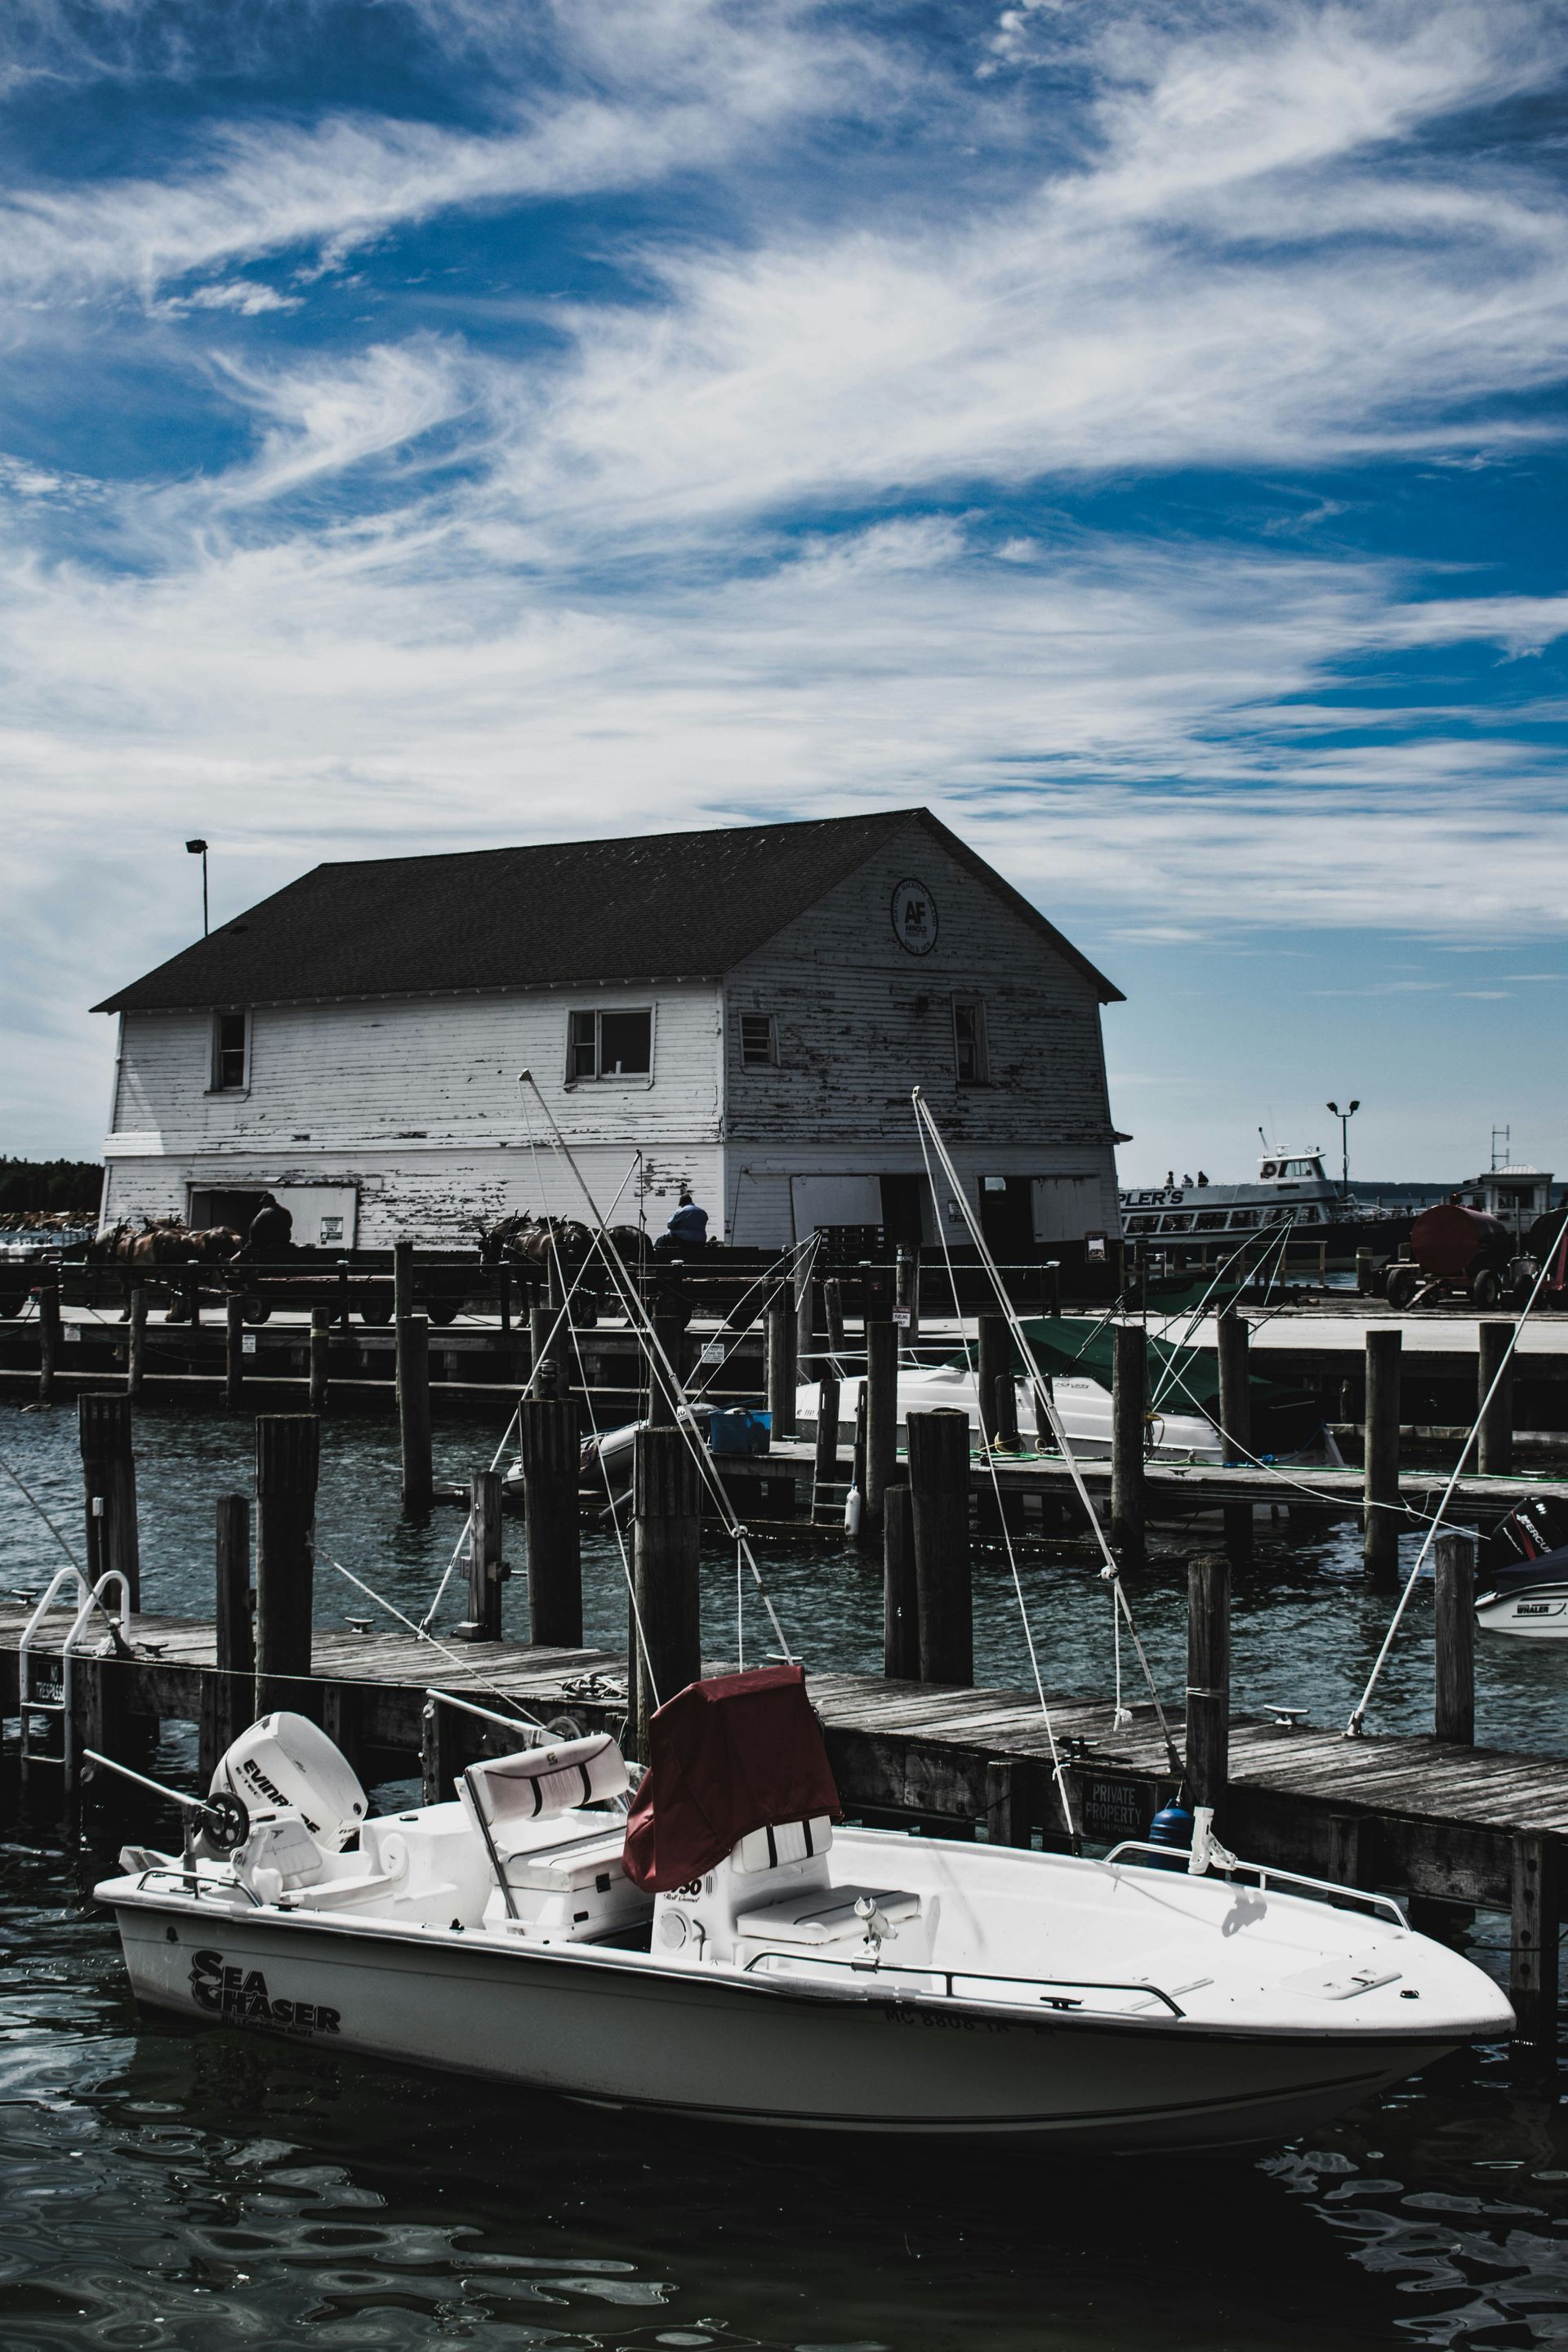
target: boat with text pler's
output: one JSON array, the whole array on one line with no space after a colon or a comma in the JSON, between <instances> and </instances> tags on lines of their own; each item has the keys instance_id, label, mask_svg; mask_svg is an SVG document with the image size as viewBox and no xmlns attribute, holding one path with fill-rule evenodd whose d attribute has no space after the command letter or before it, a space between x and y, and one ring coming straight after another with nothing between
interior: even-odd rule
<instances>
[{"instance_id":1,"label":"boat with text pler's","mask_svg":"<svg viewBox=\"0 0 1568 2352\"><path fill-rule=\"evenodd\" d=\"M265 1717L223 1759L177 1856L131 1847L97 1895L114 1908L136 1994L162 2011L623 2106L731 2124L904 2136L974 2136L1112 2151L1256 2144L1290 2136L1469 2042L1511 2032L1509 2003L1479 1969L1410 1929L1392 1902L1230 1864L1204 1872L1170 1850L1123 1847L1103 1861L847 1828L801 1668L784 1664L689 1685L651 1718L651 1763L629 1801L629 1769L608 1735L531 1747L467 1768L454 1800L374 1820L348 1763L317 1728L289 1713Z\"/></svg>"}]
</instances>

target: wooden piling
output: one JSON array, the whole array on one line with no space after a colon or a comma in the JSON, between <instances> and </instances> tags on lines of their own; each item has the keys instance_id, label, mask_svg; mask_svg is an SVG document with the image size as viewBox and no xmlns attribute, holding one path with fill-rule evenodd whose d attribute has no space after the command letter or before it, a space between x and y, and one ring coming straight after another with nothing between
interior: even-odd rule
<instances>
[{"instance_id":1,"label":"wooden piling","mask_svg":"<svg viewBox=\"0 0 1568 2352\"><path fill-rule=\"evenodd\" d=\"M471 1475L468 1533L468 1609L467 1620L456 1628L458 1637L471 1642L499 1642L502 1637L502 1581L504 1575L501 1473L486 1468Z\"/></svg>"},{"instance_id":2,"label":"wooden piling","mask_svg":"<svg viewBox=\"0 0 1568 2352\"><path fill-rule=\"evenodd\" d=\"M889 1485L884 1491L882 1527L884 1574L884 1673L889 1679L920 1680L918 1601L914 1566L911 1496L908 1483Z\"/></svg>"},{"instance_id":3,"label":"wooden piling","mask_svg":"<svg viewBox=\"0 0 1568 2352\"><path fill-rule=\"evenodd\" d=\"M1147 1385L1147 1349L1144 1330L1140 1323L1123 1322L1114 1326L1111 1454L1110 1541L1121 1566L1142 1565L1145 1549L1145 1511L1144 1455Z\"/></svg>"},{"instance_id":4,"label":"wooden piling","mask_svg":"<svg viewBox=\"0 0 1568 2352\"><path fill-rule=\"evenodd\" d=\"M1010 1383L1012 1377L1012 1335L1005 1315L984 1312L977 1317L977 1379L980 1423L987 1444L994 1446L1001 1434L996 1408L998 1386L1005 1381Z\"/></svg>"},{"instance_id":5,"label":"wooden piling","mask_svg":"<svg viewBox=\"0 0 1568 2352\"><path fill-rule=\"evenodd\" d=\"M1553 1839L1545 1833L1521 1832L1511 1839L1510 1937L1510 1997L1518 2019L1520 2040L1540 2058L1555 2053L1558 2012L1558 1967L1560 1924L1560 1870Z\"/></svg>"},{"instance_id":6,"label":"wooden piling","mask_svg":"<svg viewBox=\"0 0 1568 2352\"><path fill-rule=\"evenodd\" d=\"M678 1428L639 1428L634 1441L634 1615L628 1643L628 1738L637 1753L646 1757L647 1726L656 1706L700 1676L700 1557L701 1486L698 1468L685 1433Z\"/></svg>"},{"instance_id":7,"label":"wooden piling","mask_svg":"<svg viewBox=\"0 0 1568 2352\"><path fill-rule=\"evenodd\" d=\"M794 1438L797 1428L795 1327L794 1304L784 1290L770 1302L765 1318L766 1390L772 1438L776 1441Z\"/></svg>"},{"instance_id":8,"label":"wooden piling","mask_svg":"<svg viewBox=\"0 0 1568 2352\"><path fill-rule=\"evenodd\" d=\"M324 1412L328 1401L330 1374L331 1312L325 1307L312 1308L309 1349L309 1395L310 1412L319 1414Z\"/></svg>"},{"instance_id":9,"label":"wooden piling","mask_svg":"<svg viewBox=\"0 0 1568 2352\"><path fill-rule=\"evenodd\" d=\"M1399 1329L1369 1329L1365 1335L1364 1506L1363 1564L1368 1574L1390 1581L1397 1573L1399 1531L1402 1517L1399 1492L1401 1358L1402 1336Z\"/></svg>"},{"instance_id":10,"label":"wooden piling","mask_svg":"<svg viewBox=\"0 0 1568 2352\"><path fill-rule=\"evenodd\" d=\"M895 1286L895 1319L902 1332L905 1345L911 1347L919 1342L921 1323L920 1289L920 1252L900 1244L896 1260Z\"/></svg>"},{"instance_id":11,"label":"wooden piling","mask_svg":"<svg viewBox=\"0 0 1568 2352\"><path fill-rule=\"evenodd\" d=\"M137 1285L129 1294L126 1343L126 1395L133 1399L141 1394L144 1378L147 1304L147 1293L143 1286Z\"/></svg>"},{"instance_id":12,"label":"wooden piling","mask_svg":"<svg viewBox=\"0 0 1568 2352\"><path fill-rule=\"evenodd\" d=\"M61 1307L58 1277L51 1275L42 1278L37 1287L39 1330L39 1369L38 1402L42 1405L52 1405L61 1333Z\"/></svg>"},{"instance_id":13,"label":"wooden piling","mask_svg":"<svg viewBox=\"0 0 1568 2352\"><path fill-rule=\"evenodd\" d=\"M969 1505L970 1477L970 1426L966 1413L950 1409L913 1412L906 1416L921 1680L957 1685L973 1685L973 1599Z\"/></svg>"},{"instance_id":14,"label":"wooden piling","mask_svg":"<svg viewBox=\"0 0 1568 2352\"><path fill-rule=\"evenodd\" d=\"M1434 1546L1435 1733L1439 1739L1468 1745L1474 1744L1475 1591L1476 1537L1468 1530L1446 1529L1436 1537Z\"/></svg>"},{"instance_id":15,"label":"wooden piling","mask_svg":"<svg viewBox=\"0 0 1568 2352\"><path fill-rule=\"evenodd\" d=\"M413 1266L413 1244L406 1240L396 1240L393 1245L394 1314L395 1327L416 1311Z\"/></svg>"},{"instance_id":16,"label":"wooden piling","mask_svg":"<svg viewBox=\"0 0 1568 2352\"><path fill-rule=\"evenodd\" d=\"M519 1411L519 1451L523 1466L531 1642L572 1649L583 1642L583 1601L577 1495L581 1441L578 1405L573 1398L525 1397Z\"/></svg>"},{"instance_id":17,"label":"wooden piling","mask_svg":"<svg viewBox=\"0 0 1568 2352\"><path fill-rule=\"evenodd\" d=\"M817 1377L816 1341L819 1304L819 1286L815 1276L798 1276L795 1284L796 1343L795 1351L797 1381L808 1384Z\"/></svg>"},{"instance_id":18,"label":"wooden piling","mask_svg":"<svg viewBox=\"0 0 1568 2352\"><path fill-rule=\"evenodd\" d=\"M225 1367L225 1407L231 1411L238 1409L243 1401L244 1370L244 1300L239 1296L230 1295L226 1301Z\"/></svg>"},{"instance_id":19,"label":"wooden piling","mask_svg":"<svg viewBox=\"0 0 1568 2352\"><path fill-rule=\"evenodd\" d=\"M427 1512L433 1501L432 1441L428 1364L428 1324L426 1317L410 1314L396 1322L396 1381L401 1441L402 1508L405 1516Z\"/></svg>"},{"instance_id":20,"label":"wooden piling","mask_svg":"<svg viewBox=\"0 0 1568 2352\"><path fill-rule=\"evenodd\" d=\"M649 1420L659 1426L676 1426L680 1402L679 1390L685 1383L689 1366L689 1345L687 1335L688 1311L684 1305L656 1305L651 1319L658 1347L649 1356Z\"/></svg>"},{"instance_id":21,"label":"wooden piling","mask_svg":"<svg viewBox=\"0 0 1568 2352\"><path fill-rule=\"evenodd\" d=\"M882 1529L886 1495L897 1466L898 1368L899 1328L887 1318L868 1317L865 1328L867 1357L865 1389L867 1416L866 1477L863 1491L863 1522L873 1536Z\"/></svg>"},{"instance_id":22,"label":"wooden piling","mask_svg":"<svg viewBox=\"0 0 1568 2352\"><path fill-rule=\"evenodd\" d=\"M827 1357L821 1358L821 1375L818 1385L814 1466L813 1518L817 1520L820 1499L838 1483L838 1436L841 1404L841 1384L836 1373L827 1370Z\"/></svg>"},{"instance_id":23,"label":"wooden piling","mask_svg":"<svg viewBox=\"0 0 1568 2352\"><path fill-rule=\"evenodd\" d=\"M1233 1306L1221 1312L1216 1320L1216 1339L1220 1428L1226 1461L1251 1467L1252 1437L1249 1355L1250 1326ZM1251 1561L1254 1523L1250 1500L1224 1506L1225 1549L1235 1566Z\"/></svg>"},{"instance_id":24,"label":"wooden piling","mask_svg":"<svg viewBox=\"0 0 1568 2352\"><path fill-rule=\"evenodd\" d=\"M529 1316L531 1341L530 1395L536 1397L555 1397L564 1393L568 1385L563 1374L561 1347L565 1337L564 1327L552 1342L551 1337L557 1318L547 1306L537 1302L531 1306Z\"/></svg>"},{"instance_id":25,"label":"wooden piling","mask_svg":"<svg viewBox=\"0 0 1568 2352\"><path fill-rule=\"evenodd\" d=\"M827 1350L841 1367L845 1349L845 1318L842 1281L837 1277L827 1277L822 1284L824 1320Z\"/></svg>"},{"instance_id":26,"label":"wooden piling","mask_svg":"<svg viewBox=\"0 0 1568 2352\"><path fill-rule=\"evenodd\" d=\"M86 1562L90 1584L111 1570L125 1575L132 1611L140 1610L139 1531L131 1402L123 1393L83 1393L79 1399L79 1441L82 1465L86 1515Z\"/></svg>"},{"instance_id":27,"label":"wooden piling","mask_svg":"<svg viewBox=\"0 0 1568 2352\"><path fill-rule=\"evenodd\" d=\"M203 1719L203 1769L209 1773L230 1744L253 1718L256 1660L250 1548L251 1512L249 1499L241 1493L220 1496L216 1505L216 1652L218 1673L211 1678L214 1686L210 1725Z\"/></svg>"},{"instance_id":28,"label":"wooden piling","mask_svg":"<svg viewBox=\"0 0 1568 2352\"><path fill-rule=\"evenodd\" d=\"M313 1415L258 1415L256 1424L256 1717L280 1707L307 1712L305 1681L310 1675L316 1494L319 1472L320 1424Z\"/></svg>"},{"instance_id":29,"label":"wooden piling","mask_svg":"<svg viewBox=\"0 0 1568 2352\"><path fill-rule=\"evenodd\" d=\"M1189 1562L1186 1709L1186 1782L1189 1802L1220 1807L1224 1804L1228 1778L1230 1646L1230 1565L1222 1554L1206 1554Z\"/></svg>"},{"instance_id":30,"label":"wooden piling","mask_svg":"<svg viewBox=\"0 0 1568 2352\"><path fill-rule=\"evenodd\" d=\"M1515 1327L1511 1321L1482 1319L1478 1326L1478 1409L1479 1412L1477 1465L1481 1475L1510 1475L1513 1468L1513 1365L1501 1371ZM1498 1385L1489 1403L1486 1402L1495 1381Z\"/></svg>"}]
</instances>

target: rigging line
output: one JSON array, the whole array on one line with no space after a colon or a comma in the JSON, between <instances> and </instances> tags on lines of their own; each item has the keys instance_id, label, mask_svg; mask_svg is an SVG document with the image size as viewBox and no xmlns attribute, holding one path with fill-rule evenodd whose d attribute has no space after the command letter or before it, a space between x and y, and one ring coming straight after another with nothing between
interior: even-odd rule
<instances>
[{"instance_id":1,"label":"rigging line","mask_svg":"<svg viewBox=\"0 0 1568 2352\"><path fill-rule=\"evenodd\" d=\"M1538 1299L1558 1248L1568 1231L1568 1215L1566 1212L1549 1249L1545 1251L1529 1298L1516 1318L1515 1327L1440 1499L1438 1508L1409 1576L1360 1700L1348 1721L1344 1738L1360 1737L1370 1701L1405 1612L1421 1570L1436 1536L1482 1421L1505 1376L1530 1315Z\"/></svg>"},{"instance_id":2,"label":"rigging line","mask_svg":"<svg viewBox=\"0 0 1568 2352\"><path fill-rule=\"evenodd\" d=\"M1181 1341L1172 1342L1167 1330L1161 1334L1163 1344L1190 1347L1193 1343L1193 1336L1202 1323L1208 1303L1230 1269L1259 1238L1257 1234L1244 1235L1237 1249L1218 1265L1209 1285L1193 1308ZM1152 1409L1157 1408L1171 1377L1171 1368L1168 1361L1162 1370L1162 1376L1150 1401ZM1275 1237L1269 1236L1270 1246Z\"/></svg>"},{"instance_id":3,"label":"rigging line","mask_svg":"<svg viewBox=\"0 0 1568 2352\"><path fill-rule=\"evenodd\" d=\"M656 1708L662 1703L637 1600L632 1562L628 1558L619 1515L619 1508L601 1445L595 1443L595 1456L604 1482L609 1513L622 1566L632 1623L643 1667ZM601 1439L576 1327L569 1325L593 1438ZM555 1252L559 1273L559 1252Z\"/></svg>"},{"instance_id":4,"label":"rigging line","mask_svg":"<svg viewBox=\"0 0 1568 2352\"><path fill-rule=\"evenodd\" d=\"M707 1447L700 1443L690 1414L689 1397L613 1241L590 1189L531 1071L523 1071L518 1082L532 1087L544 1116L601 1231L611 1271L632 1325L638 1328L649 1363L651 1382L655 1357L665 1375L668 1394L676 1401L676 1424L692 1454L701 1481L708 1489L729 1535L744 1543L747 1562L784 1658L793 1662L795 1655L782 1627L745 1532L730 1504Z\"/></svg>"},{"instance_id":5,"label":"rigging line","mask_svg":"<svg viewBox=\"0 0 1568 2352\"><path fill-rule=\"evenodd\" d=\"M374 1602L392 1615L419 1641L434 1648L463 1675L475 1675L481 1672L481 1663L471 1656L464 1658L410 1620L388 1600L328 1553L328 1564ZM510 1693L495 1689L493 1683L481 1685L515 1709L523 1721L542 1731L548 1728L539 1717L532 1715Z\"/></svg>"},{"instance_id":6,"label":"rigging line","mask_svg":"<svg viewBox=\"0 0 1568 2352\"><path fill-rule=\"evenodd\" d=\"M598 1237L595 1239L569 1289L566 1285L552 1232L548 1244L554 1254L558 1275L563 1293L563 1302L537 1360L531 1368L529 1380L489 1465L491 1470L497 1469L520 1415L523 1399L531 1395L540 1368L561 1328L563 1320L566 1320L570 1329L570 1302L598 1250ZM429 1609L421 1622L422 1627L427 1630L434 1621L460 1557L464 1544L470 1539L472 1532L472 1504ZM637 1165L635 1158L610 1204L613 1213Z\"/></svg>"},{"instance_id":7,"label":"rigging line","mask_svg":"<svg viewBox=\"0 0 1568 2352\"><path fill-rule=\"evenodd\" d=\"M0 1456L0 1467L19 1489L47 1527L80 1576L85 1578L87 1571L68 1542L43 1506L4 1456Z\"/></svg>"},{"instance_id":8,"label":"rigging line","mask_svg":"<svg viewBox=\"0 0 1568 2352\"><path fill-rule=\"evenodd\" d=\"M1109 1584L1124 1616L1173 1770L1184 1770L1173 1738L1159 1692L1123 1590L1119 1567L1110 1549L1047 1382L1044 1379L1023 1324L1004 1285L943 1139L924 1099L922 1088L912 1089L919 1129L928 1132L998 1302L1002 1307L1015 1342L1032 1376L1037 1403L1044 1401L1050 1425L1100 1548L1103 1562L1101 1576Z\"/></svg>"},{"instance_id":9,"label":"rigging line","mask_svg":"<svg viewBox=\"0 0 1568 2352\"><path fill-rule=\"evenodd\" d=\"M766 1316L784 1285L795 1279L799 1270L795 1262L809 1246L815 1252L816 1237L814 1234L809 1244L795 1244L782 1257L762 1272L750 1285L722 1319L719 1329L708 1345L721 1345L727 1335L738 1340L745 1336L745 1330L738 1328L731 1333L731 1318L744 1307L747 1298L765 1282L771 1281L773 1286L759 1310L745 1329ZM708 1388L724 1368L725 1360L708 1366L708 1378L689 1391L694 1402L705 1398Z\"/></svg>"},{"instance_id":10,"label":"rigging line","mask_svg":"<svg viewBox=\"0 0 1568 2352\"><path fill-rule=\"evenodd\" d=\"M1345 1496L1320 1489L1291 1475L1276 1462L1254 1454L1225 1433L1218 1433L1250 1466L1266 1472L1314 1502L1343 1508ZM1405 1503L1365 1502L1364 1497L1357 1502L1355 1508L1394 1510L1426 1522L1431 1515L1415 1510L1415 1506ZM1188 1386L1184 1375L1178 1374L1176 1382L1185 1399L1202 1419L1212 1421L1210 1414Z\"/></svg>"},{"instance_id":11,"label":"rigging line","mask_svg":"<svg viewBox=\"0 0 1568 2352\"><path fill-rule=\"evenodd\" d=\"M473 1530L472 1501L434 1599L421 1623L422 1629L426 1631L434 1621L464 1546L470 1541ZM489 1465L492 1473L497 1469L518 1421L521 1402L513 1411Z\"/></svg>"},{"instance_id":12,"label":"rigging line","mask_svg":"<svg viewBox=\"0 0 1568 2352\"><path fill-rule=\"evenodd\" d=\"M984 1457L992 1486L996 1515L1002 1530L1037 1695L1047 1736L1053 1773L1068 1835L1076 1843L1079 1836L1051 1712L1045 1692L1035 1639L1007 1517L1005 1513L992 1447L984 1438L984 1413L980 1426ZM963 1318L946 1227L917 1106L917 1137L920 1142L956 1316L962 1334Z\"/></svg>"}]
</instances>

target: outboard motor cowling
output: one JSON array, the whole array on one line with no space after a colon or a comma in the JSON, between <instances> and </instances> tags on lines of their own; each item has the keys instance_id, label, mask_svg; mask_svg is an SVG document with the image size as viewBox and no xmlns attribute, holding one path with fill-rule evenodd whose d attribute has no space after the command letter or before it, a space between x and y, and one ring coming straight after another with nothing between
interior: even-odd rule
<instances>
[{"instance_id":1,"label":"outboard motor cowling","mask_svg":"<svg viewBox=\"0 0 1568 2352\"><path fill-rule=\"evenodd\" d=\"M299 1714L280 1710L260 1719L232 1743L214 1770L209 1794L227 1791L241 1799L252 1822L264 1822L286 1813L297 1814L324 1852L341 1851L366 1816L369 1805L363 1789L342 1753L318 1727Z\"/></svg>"}]
</instances>

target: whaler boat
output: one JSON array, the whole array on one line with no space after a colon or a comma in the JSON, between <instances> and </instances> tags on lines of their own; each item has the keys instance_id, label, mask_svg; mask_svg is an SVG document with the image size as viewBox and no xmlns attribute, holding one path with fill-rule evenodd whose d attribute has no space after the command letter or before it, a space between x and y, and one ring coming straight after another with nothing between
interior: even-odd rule
<instances>
[{"instance_id":1,"label":"whaler boat","mask_svg":"<svg viewBox=\"0 0 1568 2352\"><path fill-rule=\"evenodd\" d=\"M800 1667L776 1666L689 1685L652 1717L650 1767L626 1813L628 1769L607 1735L528 1749L468 1768L452 1801L376 1820L342 1754L301 1717L268 1715L227 1751L182 1856L130 1847L97 1896L114 1908L133 1989L143 2002L184 2017L554 2092L588 2102L731 2124L932 2137L969 2136L1120 2151L1254 2144L1293 2135L1469 2042L1510 2033L1510 2005L1476 1967L1410 1930L1392 1902L1237 1866L1228 1876L1187 1874L1169 1851L1121 1847L1103 1862L846 1828Z\"/></svg>"},{"instance_id":2,"label":"whaler boat","mask_svg":"<svg viewBox=\"0 0 1568 2352\"><path fill-rule=\"evenodd\" d=\"M1475 1606L1478 1624L1486 1631L1533 1638L1568 1640L1568 1508L1555 1497L1533 1499L1511 1510L1486 1541L1477 1572Z\"/></svg>"}]
</instances>

